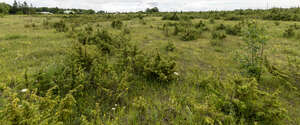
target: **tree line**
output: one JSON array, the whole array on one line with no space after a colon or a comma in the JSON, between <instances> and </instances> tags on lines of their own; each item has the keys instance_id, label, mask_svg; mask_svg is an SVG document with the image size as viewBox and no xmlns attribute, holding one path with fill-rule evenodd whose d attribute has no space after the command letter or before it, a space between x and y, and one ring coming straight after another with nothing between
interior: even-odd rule
<instances>
[{"instance_id":1,"label":"tree line","mask_svg":"<svg viewBox=\"0 0 300 125\"><path fill-rule=\"evenodd\" d=\"M0 14L33 14L43 12L49 12L53 14L64 14L64 11L68 10L72 12L72 13L81 14L93 14L98 13L96 14L106 13L105 11L101 10L96 12L95 10L89 9L64 9L56 7L33 7L33 5L32 4L28 4L26 1L22 2L17 1L15 0L13 4L11 5L10 5L6 3L0 3ZM148 8L144 11L147 13L150 13L159 12L159 9L156 7L152 8Z\"/></svg>"},{"instance_id":2,"label":"tree line","mask_svg":"<svg viewBox=\"0 0 300 125\"><path fill-rule=\"evenodd\" d=\"M69 10L73 12L73 13L84 14L89 14L102 13L106 13L103 11L99 11L97 12L91 9L64 9L56 7L33 7L33 5L32 4L28 4L26 1L22 2L17 1L15 0L13 4L14 5L10 5L6 3L0 3L0 13L3 14L33 14L43 12L49 12L55 14L62 14L65 12L63 11Z\"/></svg>"}]
</instances>

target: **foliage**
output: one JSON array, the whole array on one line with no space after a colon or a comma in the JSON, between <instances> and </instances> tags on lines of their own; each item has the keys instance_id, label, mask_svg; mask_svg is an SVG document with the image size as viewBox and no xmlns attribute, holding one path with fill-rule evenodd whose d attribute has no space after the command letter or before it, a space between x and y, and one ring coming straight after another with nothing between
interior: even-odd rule
<instances>
[{"instance_id":1,"label":"foliage","mask_svg":"<svg viewBox=\"0 0 300 125\"><path fill-rule=\"evenodd\" d=\"M20 124L29 125L63 124L104 125L138 124L143 125L154 124L177 124L188 125L192 124L223 125L255 125L298 124L299 120L296 108L298 108L298 91L300 78L298 53L295 39L283 39L273 28L280 29L289 24L296 33L299 24L292 22L281 22L281 27L275 27L272 21L249 22L245 20L240 22L234 21L223 21L223 19L235 19L254 18L261 19L272 10L247 10L199 12L187 12L177 13L180 21L162 21L158 18L175 13L134 13L118 14L102 13L98 15L30 15L25 17L20 15L6 16L1 21L3 34L0 38L0 69L0 123L7 125L16 125ZM53 23L62 23L53 21L62 20L67 28L66 33L58 33L45 28L49 26L56 29ZM112 29L111 23L118 20L127 22L118 30ZM292 15L297 12L297 9L280 9L280 13ZM267 30L276 34L271 36L270 44L267 44ZM234 50L239 51L237 60L239 65L232 59ZM218 20L218 25L212 25L206 20L200 18ZM190 42L183 42L183 40L193 40L201 37L201 39ZM245 43L241 43L240 37L230 35L241 35ZM147 21L148 26L142 26L139 22L143 23ZM34 28L22 28L27 25ZM223 27L216 31L216 26ZM215 49L223 50L216 53ZM139 17L148 17L143 20ZM268 29L262 28L264 24ZM221 45L226 41L226 46ZM155 47L160 48L153 51ZM274 15L279 11L275 10ZM209 46L209 42L214 46ZM167 33L167 37L163 33Z\"/></svg>"},{"instance_id":2,"label":"foliage","mask_svg":"<svg viewBox=\"0 0 300 125\"><path fill-rule=\"evenodd\" d=\"M221 31L213 31L211 34L211 42L210 40L211 44L211 45L216 46L221 46L223 43L225 38L227 37L225 33Z\"/></svg>"},{"instance_id":3,"label":"foliage","mask_svg":"<svg viewBox=\"0 0 300 125\"><path fill-rule=\"evenodd\" d=\"M209 21L210 24L214 24L215 22L216 21L212 18L210 18Z\"/></svg>"},{"instance_id":4,"label":"foliage","mask_svg":"<svg viewBox=\"0 0 300 125\"><path fill-rule=\"evenodd\" d=\"M215 78L209 77L199 82L195 85L200 85L200 88L206 91L206 101L208 104L205 109L209 109L209 114L207 117L211 119L211 123L234 124L280 124L282 120L287 118L286 110L283 108L281 108L281 104L278 97L279 92L277 91L272 94L266 92L259 89L256 80L247 79L237 76L228 82L215 80ZM216 113L220 111L222 113Z\"/></svg>"},{"instance_id":5,"label":"foliage","mask_svg":"<svg viewBox=\"0 0 300 125\"><path fill-rule=\"evenodd\" d=\"M122 28L123 24L120 20L117 20L113 21L111 25L113 28L120 29Z\"/></svg>"},{"instance_id":6,"label":"foliage","mask_svg":"<svg viewBox=\"0 0 300 125\"><path fill-rule=\"evenodd\" d=\"M64 20L61 20L58 22L53 23L52 27L58 32L67 32L68 30L68 28Z\"/></svg>"},{"instance_id":7,"label":"foliage","mask_svg":"<svg viewBox=\"0 0 300 125\"><path fill-rule=\"evenodd\" d=\"M250 77L254 77L255 78L259 81L261 77L263 71L263 67L264 49L265 45L267 41L267 38L265 34L265 30L263 28L259 27L257 23L254 21L252 22L250 22L244 32L244 39L246 42L247 46L246 51L247 49L247 54L241 60L240 59L242 68L246 70L246 74Z\"/></svg>"},{"instance_id":8,"label":"foliage","mask_svg":"<svg viewBox=\"0 0 300 125\"><path fill-rule=\"evenodd\" d=\"M203 31L208 31L209 29L204 22L204 21L201 20L200 22L195 25L195 28L198 28L202 30Z\"/></svg>"},{"instance_id":9,"label":"foliage","mask_svg":"<svg viewBox=\"0 0 300 125\"><path fill-rule=\"evenodd\" d=\"M169 41L168 42L168 43L166 47L166 50L172 52L174 51L176 47L175 46L173 42Z\"/></svg>"},{"instance_id":10,"label":"foliage","mask_svg":"<svg viewBox=\"0 0 300 125\"><path fill-rule=\"evenodd\" d=\"M186 41L196 40L197 39L201 32L200 33L198 32L194 29L188 28L189 29L184 29L186 30L182 33L181 38L181 40Z\"/></svg>"},{"instance_id":11,"label":"foliage","mask_svg":"<svg viewBox=\"0 0 300 125\"><path fill-rule=\"evenodd\" d=\"M8 14L11 7L9 4L4 3L0 3L0 14Z\"/></svg>"},{"instance_id":12,"label":"foliage","mask_svg":"<svg viewBox=\"0 0 300 125\"><path fill-rule=\"evenodd\" d=\"M221 24L217 25L215 29L218 30L225 30L226 28L226 27L222 22Z\"/></svg>"},{"instance_id":13,"label":"foliage","mask_svg":"<svg viewBox=\"0 0 300 125\"><path fill-rule=\"evenodd\" d=\"M295 34L294 27L290 26L289 28L284 31L283 36L287 38L289 38L295 36Z\"/></svg>"},{"instance_id":14,"label":"foliage","mask_svg":"<svg viewBox=\"0 0 300 125\"><path fill-rule=\"evenodd\" d=\"M152 8L147 8L145 12L148 13L152 13L159 12L159 9L156 7Z\"/></svg>"},{"instance_id":15,"label":"foliage","mask_svg":"<svg viewBox=\"0 0 300 125\"><path fill-rule=\"evenodd\" d=\"M167 14L164 16L163 16L162 20L172 20L176 21L180 20L179 15L178 17L177 13L172 13L174 14Z\"/></svg>"},{"instance_id":16,"label":"foliage","mask_svg":"<svg viewBox=\"0 0 300 125\"><path fill-rule=\"evenodd\" d=\"M242 26L239 24L237 24L233 26L226 26L226 29L225 30L227 34L232 35L242 35Z\"/></svg>"},{"instance_id":17,"label":"foliage","mask_svg":"<svg viewBox=\"0 0 300 125\"><path fill-rule=\"evenodd\" d=\"M277 27L278 25L279 27L280 23L279 21L275 21L274 23Z\"/></svg>"},{"instance_id":18,"label":"foliage","mask_svg":"<svg viewBox=\"0 0 300 125\"><path fill-rule=\"evenodd\" d=\"M150 58L146 58L146 62L144 68L143 75L150 80L157 80L161 82L169 82L176 79L176 75L174 74L175 70L176 63L174 60L166 58L161 57L160 53L157 52L155 55L151 55Z\"/></svg>"}]
</instances>

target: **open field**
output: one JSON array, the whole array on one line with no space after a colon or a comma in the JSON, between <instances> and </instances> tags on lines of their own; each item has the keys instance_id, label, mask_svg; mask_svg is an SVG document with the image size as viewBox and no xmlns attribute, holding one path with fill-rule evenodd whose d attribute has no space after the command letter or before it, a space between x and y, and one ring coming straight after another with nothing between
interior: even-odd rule
<instances>
[{"instance_id":1,"label":"open field","mask_svg":"<svg viewBox=\"0 0 300 125\"><path fill-rule=\"evenodd\" d=\"M203 19L199 18L182 20L162 20L162 16L153 16L133 14L109 14L107 15L52 15L48 16L42 15L27 16L23 15L7 15L0 19L0 73L1 93L0 108L1 124L133 124L171 124L205 124L209 125L234 124L283 124L300 125L300 85L299 81L300 65L300 22L292 21L252 20L243 20L232 21L217 19ZM254 37L248 41L257 41L261 36L266 37L265 43L255 43L255 47L261 47L258 52L251 55L259 57L258 65L259 72L241 66L245 64L243 59L250 57L248 49L253 46L247 44L247 34L258 33L259 37ZM293 27L293 35L286 35L288 27ZM259 26L251 33L251 25ZM261 34L257 31L260 27L265 29ZM234 30L234 26L241 27ZM228 29L233 26L233 30Z\"/></svg>"}]
</instances>

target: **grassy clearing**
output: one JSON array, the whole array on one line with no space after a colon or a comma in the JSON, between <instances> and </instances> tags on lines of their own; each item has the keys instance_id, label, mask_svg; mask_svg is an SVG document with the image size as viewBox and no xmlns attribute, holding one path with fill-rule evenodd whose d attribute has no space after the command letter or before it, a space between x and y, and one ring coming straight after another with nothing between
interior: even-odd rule
<instances>
[{"instance_id":1,"label":"grassy clearing","mask_svg":"<svg viewBox=\"0 0 300 125\"><path fill-rule=\"evenodd\" d=\"M159 17L146 17L142 20L138 18L122 21L122 25L117 20L111 27L112 21L100 17L83 15L75 18L69 18L57 16L50 17L36 16L6 16L0 20L0 82L9 86L12 80L17 79L21 85L13 86L12 90L16 90L17 97L1 98L1 106L11 106L9 100L19 98L23 100L19 104L42 108L31 96L37 96L50 102L54 105L55 109L63 111L53 116L53 124L81 124L85 122L93 124L220 124L243 124L300 124L300 114L296 109L300 109L300 98L298 90L293 90L281 79L274 76L263 68L264 72L260 81L256 82L240 76L240 66L236 60L241 55L245 54L246 43L242 36L225 34L226 38L215 37L222 44L212 45L212 33L218 30L223 32L223 28L218 28L222 23L225 27L238 25L242 21L232 21L216 20L211 24L209 20L199 19L194 19L187 23L195 24L202 20L209 30L196 32L196 38L185 41L180 38L185 31L181 32L177 35L172 35L173 27L168 25L169 30L165 31L164 24L179 23L185 24L188 22L163 20ZM258 25L265 28L268 42L264 47L264 52L271 64L283 72L292 72L291 65L299 66L300 54L300 42L296 36L287 38L282 36L289 26L296 24L300 25L300 22L293 22L275 21L257 20ZM141 51L145 53L127 60L136 60L137 62L127 66L114 68L119 65L124 46L127 47L127 41L129 45L135 45ZM100 41L105 41L102 35L85 43L75 44L78 36L72 36L72 33L84 32L86 37L97 32L97 30L105 29L112 34L112 39L105 42L113 42L107 46ZM69 30L59 32L52 27L46 28L43 23L46 18L51 24L64 19ZM172 62L162 57L168 57L175 60L176 64L175 70L179 78L167 84L152 79L164 80L172 77L173 71L169 63ZM57 95L52 93L51 98L44 94L51 91L52 83L57 85L59 89L54 91L59 93L62 97L56 103L52 97ZM26 74L30 77L36 75L41 69L45 70L45 75L40 76L45 81L35 82L35 78L30 79L32 83L26 81ZM29 100L24 99L22 93L17 92L23 88L29 88L32 92L38 89L38 93L32 94L28 93ZM69 56L73 51L74 44L83 48L76 56ZM84 62L70 65L64 65L65 61L72 58ZM130 40L114 43L119 36L125 36ZM85 26L90 26L95 29L92 33L88 33L89 30L80 31ZM155 53L160 53L163 61L156 63ZM14 113L8 112L4 120L8 125L14 122L6 119ZM76 77L68 75L69 68L77 71ZM93 80L87 76L93 73L102 75ZM286 109L288 118L281 118L280 112ZM118 35L127 27L131 32L126 35ZM291 85L299 88L299 80ZM172 51L168 49L170 42L174 45ZM40 114L39 110L31 109L30 111ZM283 105L275 103L276 97ZM79 54L85 49L85 57ZM85 71L91 65L93 71ZM40 116L34 115L30 119L35 119ZM88 60L97 60L95 64ZM25 109L19 108L18 110L25 112ZM71 32L72 25L76 25ZM144 64L141 69L139 63ZM77 65L84 65L78 69ZM118 71L125 67L124 71ZM172 73L166 73L169 69ZM75 81L70 83L71 78ZM30 122L34 125L39 123ZM237 99L232 102L232 98ZM97 114L88 114L92 112ZM200 30L196 28L192 30Z\"/></svg>"}]
</instances>

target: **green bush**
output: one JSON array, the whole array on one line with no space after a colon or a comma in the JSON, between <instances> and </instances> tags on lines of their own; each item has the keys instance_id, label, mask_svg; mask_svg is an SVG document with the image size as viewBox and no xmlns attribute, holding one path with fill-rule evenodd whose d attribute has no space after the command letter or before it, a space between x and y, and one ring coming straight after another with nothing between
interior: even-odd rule
<instances>
[{"instance_id":1,"label":"green bush","mask_svg":"<svg viewBox=\"0 0 300 125\"><path fill-rule=\"evenodd\" d=\"M293 27L291 25L289 28L284 31L283 35L284 37L289 38L295 36L295 32Z\"/></svg>"},{"instance_id":2,"label":"green bush","mask_svg":"<svg viewBox=\"0 0 300 125\"><path fill-rule=\"evenodd\" d=\"M44 27L45 28L49 28L50 24L50 22L46 19L47 20L43 20L42 24Z\"/></svg>"},{"instance_id":3,"label":"green bush","mask_svg":"<svg viewBox=\"0 0 300 125\"><path fill-rule=\"evenodd\" d=\"M186 41L196 40L200 34L199 32L198 32L194 29L185 29L185 30L181 35L181 40Z\"/></svg>"},{"instance_id":4,"label":"green bush","mask_svg":"<svg viewBox=\"0 0 300 125\"><path fill-rule=\"evenodd\" d=\"M169 41L166 47L166 51L168 51L173 52L175 49L176 48L173 42Z\"/></svg>"},{"instance_id":5,"label":"green bush","mask_svg":"<svg viewBox=\"0 0 300 125\"><path fill-rule=\"evenodd\" d=\"M117 29L121 29L123 25L123 22L119 20L114 20L111 25L112 27Z\"/></svg>"},{"instance_id":6,"label":"green bush","mask_svg":"<svg viewBox=\"0 0 300 125\"><path fill-rule=\"evenodd\" d=\"M25 24L24 27L27 28L34 28L38 26L34 23L29 23L31 24Z\"/></svg>"},{"instance_id":7,"label":"green bush","mask_svg":"<svg viewBox=\"0 0 300 125\"><path fill-rule=\"evenodd\" d=\"M227 37L225 33L221 31L215 31L211 33L211 35L212 39L216 39L223 40Z\"/></svg>"},{"instance_id":8,"label":"green bush","mask_svg":"<svg viewBox=\"0 0 300 125\"><path fill-rule=\"evenodd\" d=\"M215 19L211 18L209 20L210 25L211 24L215 24Z\"/></svg>"},{"instance_id":9,"label":"green bush","mask_svg":"<svg viewBox=\"0 0 300 125\"><path fill-rule=\"evenodd\" d=\"M68 30L68 28L64 20L60 20L59 22L56 22L52 25L54 29L58 32L67 32Z\"/></svg>"},{"instance_id":10,"label":"green bush","mask_svg":"<svg viewBox=\"0 0 300 125\"><path fill-rule=\"evenodd\" d=\"M174 29L173 35L177 35L182 31L178 28L180 27L176 25L175 24Z\"/></svg>"},{"instance_id":11,"label":"green bush","mask_svg":"<svg viewBox=\"0 0 300 125\"><path fill-rule=\"evenodd\" d=\"M225 38L227 37L225 33L220 31L213 31L211 34L211 38L210 42L212 46L221 46L223 43Z\"/></svg>"},{"instance_id":12,"label":"green bush","mask_svg":"<svg viewBox=\"0 0 300 125\"><path fill-rule=\"evenodd\" d=\"M127 27L126 27L122 30L123 34L130 34L131 32L129 28Z\"/></svg>"},{"instance_id":13,"label":"green bush","mask_svg":"<svg viewBox=\"0 0 300 125\"><path fill-rule=\"evenodd\" d=\"M242 27L238 24L237 25L231 26L226 26L226 29L225 30L227 34L232 35L241 35L242 31Z\"/></svg>"},{"instance_id":14,"label":"green bush","mask_svg":"<svg viewBox=\"0 0 300 125\"><path fill-rule=\"evenodd\" d=\"M166 58L163 58L158 52L154 55L148 56L146 59L146 61L144 67L143 74L146 78L150 80L154 80L162 82L169 82L175 80L177 76L173 73L175 73L176 64L174 60Z\"/></svg>"},{"instance_id":15,"label":"green bush","mask_svg":"<svg viewBox=\"0 0 300 125\"><path fill-rule=\"evenodd\" d=\"M259 27L257 23L255 22L250 22L246 28L243 35L245 42L246 40L247 48L245 49L248 54L243 57L240 59L241 67L241 68L245 70L241 73L248 75L247 76L256 78L258 82L259 81L263 72L264 48L265 45L267 41L268 40L266 35L265 34L265 30L263 27Z\"/></svg>"},{"instance_id":16,"label":"green bush","mask_svg":"<svg viewBox=\"0 0 300 125\"><path fill-rule=\"evenodd\" d=\"M274 23L277 27L278 25L279 27L280 23L279 21L275 21Z\"/></svg>"},{"instance_id":17,"label":"green bush","mask_svg":"<svg viewBox=\"0 0 300 125\"><path fill-rule=\"evenodd\" d=\"M195 25L195 28L200 29L203 31L208 31L209 29L204 22L204 21L201 20L200 22Z\"/></svg>"},{"instance_id":18,"label":"green bush","mask_svg":"<svg viewBox=\"0 0 300 125\"><path fill-rule=\"evenodd\" d=\"M177 13L173 13L172 15L168 14L167 14L164 16L163 16L162 20L172 20L176 21L180 20L179 15L178 17Z\"/></svg>"},{"instance_id":19,"label":"green bush","mask_svg":"<svg viewBox=\"0 0 300 125\"><path fill-rule=\"evenodd\" d=\"M226 28L226 27L222 22L221 24L217 25L215 29L218 30L225 30Z\"/></svg>"},{"instance_id":20,"label":"green bush","mask_svg":"<svg viewBox=\"0 0 300 125\"><path fill-rule=\"evenodd\" d=\"M268 93L259 89L256 80L246 79L239 77L232 79L228 84L226 81L214 81L215 78L211 78L204 80L199 83L209 96L207 96L211 98L207 99L208 106L208 112L214 116L209 116L212 123L235 124L282 124L287 118L287 113L286 109L282 108L282 105L278 96L278 92L271 94ZM231 93L234 95L228 95L224 93Z\"/></svg>"}]
</instances>

